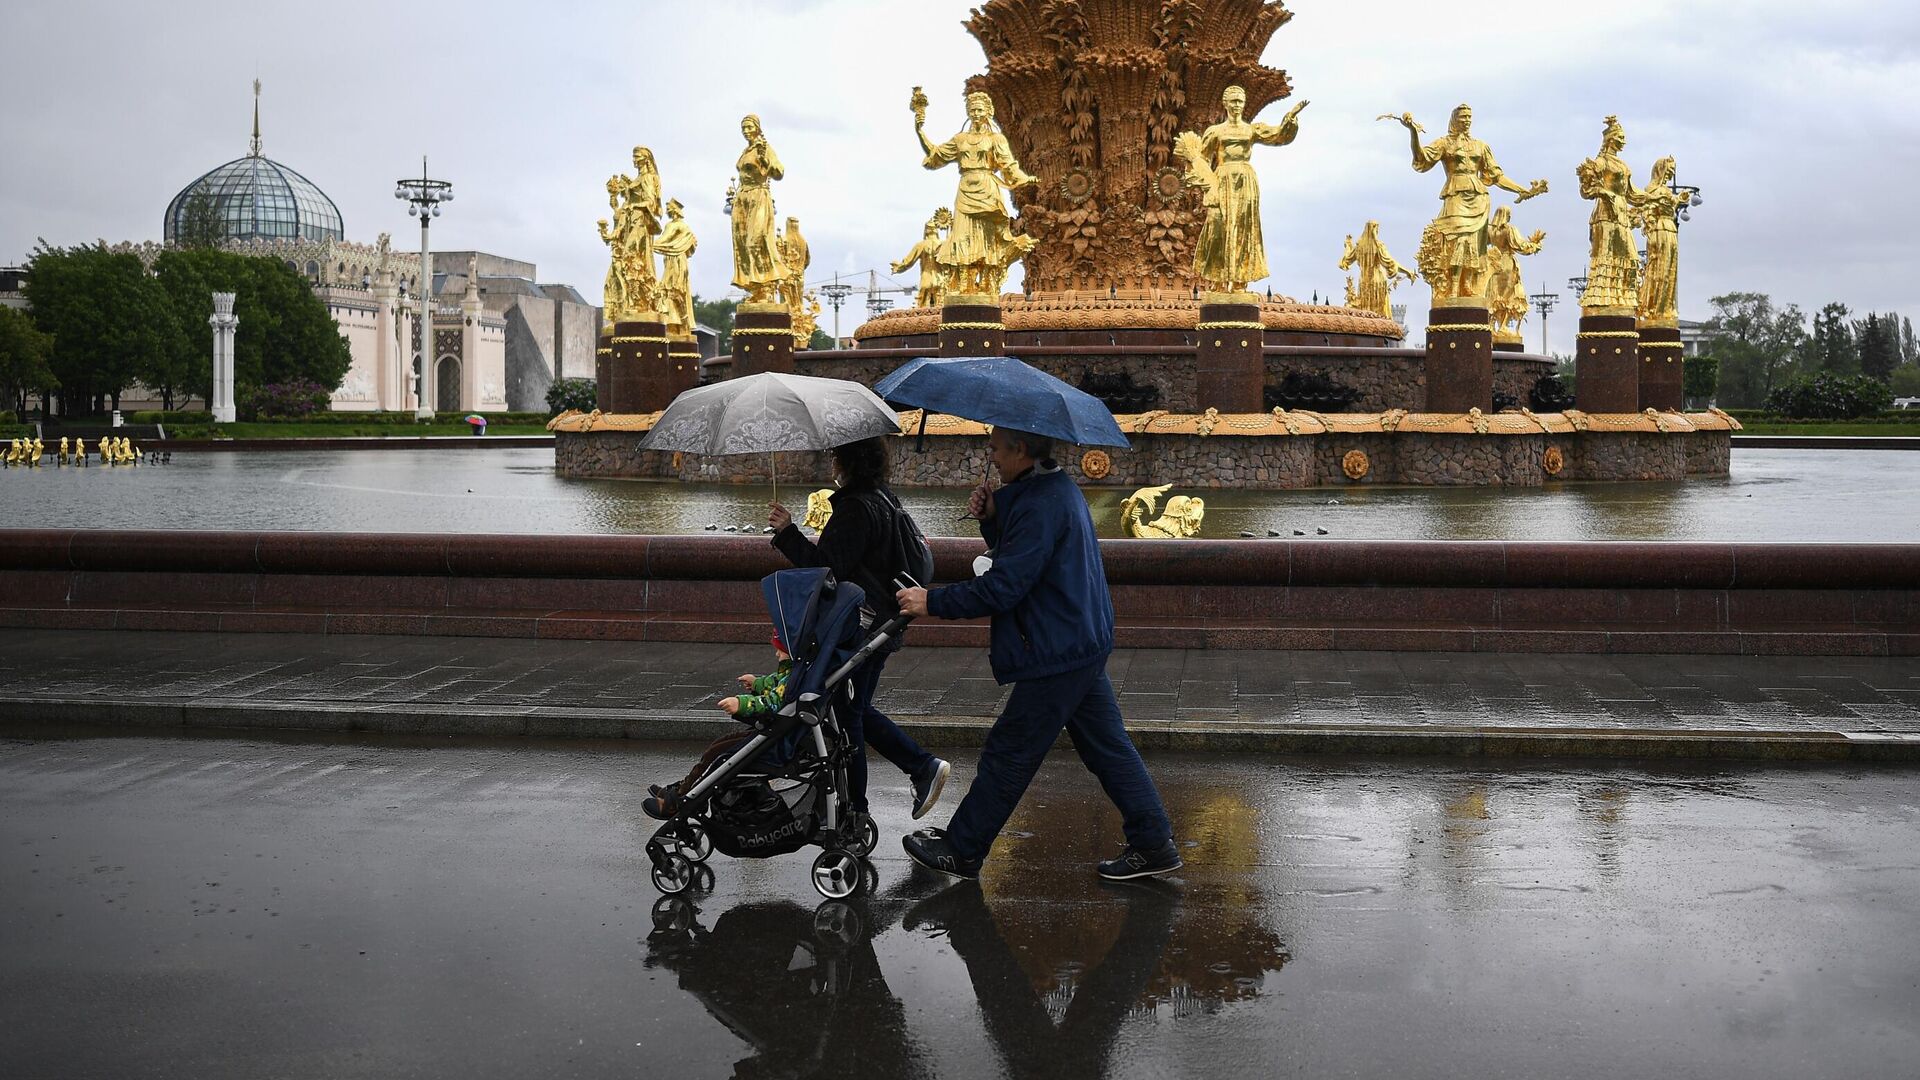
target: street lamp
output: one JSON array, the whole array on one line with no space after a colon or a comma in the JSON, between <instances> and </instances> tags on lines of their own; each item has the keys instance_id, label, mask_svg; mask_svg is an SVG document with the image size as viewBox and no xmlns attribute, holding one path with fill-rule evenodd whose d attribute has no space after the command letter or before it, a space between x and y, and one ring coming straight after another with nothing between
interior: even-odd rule
<instances>
[{"instance_id":1,"label":"street lamp","mask_svg":"<svg viewBox=\"0 0 1920 1080\"><path fill-rule=\"evenodd\" d=\"M834 311L834 335L837 349L840 341L840 323L839 318L842 305L853 290L851 286L840 282L837 271L833 282L819 287L820 294L824 296Z\"/></svg>"},{"instance_id":2,"label":"street lamp","mask_svg":"<svg viewBox=\"0 0 1920 1080\"><path fill-rule=\"evenodd\" d=\"M1701 189L1693 185L1678 185L1677 174L1669 176L1668 187L1679 198L1678 221L1690 221L1690 208L1702 205L1704 200L1699 193Z\"/></svg>"},{"instance_id":3,"label":"street lamp","mask_svg":"<svg viewBox=\"0 0 1920 1080\"><path fill-rule=\"evenodd\" d=\"M1542 355L1548 355L1547 322L1548 316L1557 302L1559 293L1542 292L1529 295L1528 299L1541 316L1542 338Z\"/></svg>"},{"instance_id":4,"label":"street lamp","mask_svg":"<svg viewBox=\"0 0 1920 1080\"><path fill-rule=\"evenodd\" d=\"M409 215L419 218L421 231L419 291L419 369L416 385L416 420L431 420L434 415L432 400L436 397L431 354L432 342L432 274L429 235L430 220L440 215L440 204L453 200L450 182L427 178L426 158L423 154L421 178L402 178L396 182L395 198L407 202Z\"/></svg>"},{"instance_id":5,"label":"street lamp","mask_svg":"<svg viewBox=\"0 0 1920 1080\"><path fill-rule=\"evenodd\" d=\"M1589 285L1589 277L1585 275L1574 277L1569 277L1568 286L1576 294L1576 302L1582 301Z\"/></svg>"}]
</instances>

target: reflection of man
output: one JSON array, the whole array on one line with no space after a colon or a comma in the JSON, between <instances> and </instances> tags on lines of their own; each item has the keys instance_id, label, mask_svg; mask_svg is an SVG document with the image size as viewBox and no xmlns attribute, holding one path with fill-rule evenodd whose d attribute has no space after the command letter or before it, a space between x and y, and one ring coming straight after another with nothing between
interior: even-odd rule
<instances>
[{"instance_id":1,"label":"reflection of man","mask_svg":"<svg viewBox=\"0 0 1920 1080\"><path fill-rule=\"evenodd\" d=\"M1004 485L997 493L984 483L974 491L969 508L994 554L991 569L974 579L933 590L905 589L896 595L903 612L959 620L992 615L990 661L997 682L1014 684L1008 703L988 734L971 787L945 830L923 829L902 839L909 856L924 866L961 877L973 877L1063 728L1071 734L1076 753L1121 813L1127 846L1119 857L1098 864L1099 876L1116 881L1171 873L1182 866L1163 803L1123 723L1105 665L1113 646L1114 615L1098 544L1084 496L1049 456L1051 439L996 426L989 438L989 450Z\"/></svg>"}]
</instances>

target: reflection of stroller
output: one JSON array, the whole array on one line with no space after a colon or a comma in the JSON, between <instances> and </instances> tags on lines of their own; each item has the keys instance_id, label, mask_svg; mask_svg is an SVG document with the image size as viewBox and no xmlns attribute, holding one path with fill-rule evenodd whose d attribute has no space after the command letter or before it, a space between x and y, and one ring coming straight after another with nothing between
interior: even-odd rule
<instances>
[{"instance_id":1,"label":"reflection of stroller","mask_svg":"<svg viewBox=\"0 0 1920 1080\"><path fill-rule=\"evenodd\" d=\"M849 896L862 886L863 859L877 844L879 831L869 816L850 814L848 786L849 747L841 721L852 701L851 673L898 635L911 619L902 614L877 626L862 641L859 613L865 595L857 585L835 581L825 568L779 570L761 582L772 622L793 657L781 709L754 722L754 735L681 793L679 809L646 843L654 883L664 893L677 895L711 874L702 864L715 849L733 858L764 858L787 854L813 843L825 849L813 862L812 879L817 890L829 899Z\"/></svg>"}]
</instances>

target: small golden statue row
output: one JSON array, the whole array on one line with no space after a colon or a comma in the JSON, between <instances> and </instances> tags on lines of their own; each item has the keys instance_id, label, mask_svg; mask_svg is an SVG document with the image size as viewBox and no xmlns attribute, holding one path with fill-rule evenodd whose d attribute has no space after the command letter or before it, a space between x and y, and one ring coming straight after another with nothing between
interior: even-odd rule
<instances>
[{"instance_id":1,"label":"small golden statue row","mask_svg":"<svg viewBox=\"0 0 1920 1080\"><path fill-rule=\"evenodd\" d=\"M932 171L954 163L961 173L947 237L939 243L934 258L944 280L942 287L946 300L959 295L988 298L996 303L1009 266L1035 246L1034 237L1013 234L1007 204L1000 189L1014 190L1036 184L1038 179L1023 171L1011 151L1005 135L994 128L994 107L988 94L977 92L966 94L967 126L941 145L932 144L924 133L928 100L921 87L914 87L909 105L915 116L915 132L924 153L923 167Z\"/></svg>"},{"instance_id":2,"label":"small golden statue row","mask_svg":"<svg viewBox=\"0 0 1920 1080\"><path fill-rule=\"evenodd\" d=\"M1155 511L1157 501L1171 489L1172 484L1139 489L1123 501L1121 509L1122 527L1127 536L1135 538L1191 538L1200 535L1205 512L1203 498L1178 495L1167 499L1164 514L1152 520L1147 520Z\"/></svg>"},{"instance_id":3,"label":"small golden statue row","mask_svg":"<svg viewBox=\"0 0 1920 1080\"><path fill-rule=\"evenodd\" d=\"M698 245L678 199L665 203L666 224L662 226L661 180L652 151L641 145L633 149L634 176L616 174L607 181L611 218L597 222L601 239L610 248L610 264L603 295L604 321L608 329L619 322L661 319L673 337L690 336L694 323L688 261ZM655 255L660 255L661 266L656 272Z\"/></svg>"}]
</instances>

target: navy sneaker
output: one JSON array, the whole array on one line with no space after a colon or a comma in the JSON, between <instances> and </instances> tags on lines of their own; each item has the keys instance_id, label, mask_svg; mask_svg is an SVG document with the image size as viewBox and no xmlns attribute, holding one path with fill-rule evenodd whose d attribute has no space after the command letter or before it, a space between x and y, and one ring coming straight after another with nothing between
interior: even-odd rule
<instances>
[{"instance_id":1,"label":"navy sneaker","mask_svg":"<svg viewBox=\"0 0 1920 1080\"><path fill-rule=\"evenodd\" d=\"M912 818L917 820L923 817L939 799L951 771L951 764L944 759L934 758L929 767L922 775L914 777L912 782L914 795Z\"/></svg>"},{"instance_id":2,"label":"navy sneaker","mask_svg":"<svg viewBox=\"0 0 1920 1080\"><path fill-rule=\"evenodd\" d=\"M913 861L930 869L964 879L977 879L983 861L979 859L963 859L955 853L943 830L931 828L919 830L902 838L903 847Z\"/></svg>"},{"instance_id":3,"label":"navy sneaker","mask_svg":"<svg viewBox=\"0 0 1920 1080\"><path fill-rule=\"evenodd\" d=\"M1172 839L1154 848L1141 850L1129 844L1116 859L1099 862L1098 873L1101 878L1111 881L1124 881L1165 875L1181 869L1184 864Z\"/></svg>"}]
</instances>

